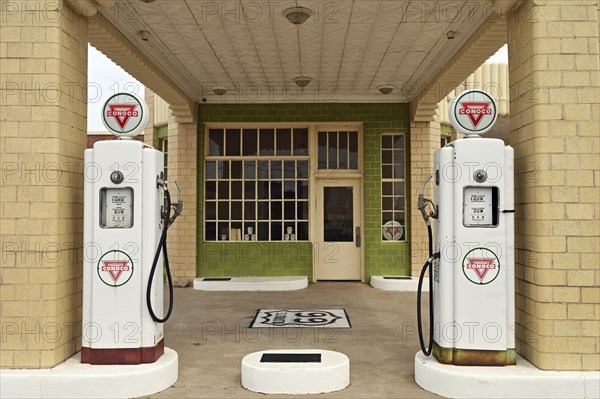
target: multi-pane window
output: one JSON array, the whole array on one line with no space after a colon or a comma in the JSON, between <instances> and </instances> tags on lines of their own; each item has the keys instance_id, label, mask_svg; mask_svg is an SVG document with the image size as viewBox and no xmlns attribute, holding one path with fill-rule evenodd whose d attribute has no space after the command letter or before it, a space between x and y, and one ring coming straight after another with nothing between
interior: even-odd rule
<instances>
[{"instance_id":1,"label":"multi-pane window","mask_svg":"<svg viewBox=\"0 0 600 399\"><path fill-rule=\"evenodd\" d=\"M164 138L159 141L159 147L163 154L164 170L164 179L166 180L168 179L167 175L168 169L168 161L167 163L168 157L168 139Z\"/></svg>"},{"instance_id":2,"label":"multi-pane window","mask_svg":"<svg viewBox=\"0 0 600 399\"><path fill-rule=\"evenodd\" d=\"M358 169L358 131L318 131L318 169L324 169L337 170Z\"/></svg>"},{"instance_id":3,"label":"multi-pane window","mask_svg":"<svg viewBox=\"0 0 600 399\"><path fill-rule=\"evenodd\" d=\"M309 169L308 148L308 128L255 128L245 129L234 128L230 129L209 129L208 138L208 152L205 162L205 241L305 241L309 239L308 212Z\"/></svg>"},{"instance_id":4,"label":"multi-pane window","mask_svg":"<svg viewBox=\"0 0 600 399\"><path fill-rule=\"evenodd\" d=\"M382 187L382 240L387 241L396 241L405 240L406 215L405 211L406 205L406 189L405 172L406 168L405 159L405 138L404 134L384 134L381 138L381 165Z\"/></svg>"}]
</instances>

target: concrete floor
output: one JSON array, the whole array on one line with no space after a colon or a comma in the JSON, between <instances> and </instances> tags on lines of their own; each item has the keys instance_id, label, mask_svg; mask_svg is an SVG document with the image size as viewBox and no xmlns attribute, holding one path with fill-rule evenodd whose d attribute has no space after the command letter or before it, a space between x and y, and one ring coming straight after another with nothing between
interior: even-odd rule
<instances>
[{"instance_id":1,"label":"concrete floor","mask_svg":"<svg viewBox=\"0 0 600 399\"><path fill-rule=\"evenodd\" d=\"M306 290L283 292L204 292L186 288L176 288L174 313L165 328L165 344L179 353L179 379L174 386L151 397L161 398L256 398L265 396L245 390L240 383L241 360L248 353L267 349L296 348L316 348L340 351L350 358L351 384L346 390L323 395L327 397L346 398L428 398L437 396L423 390L414 382L414 355L420 349L416 332L416 294L381 291L359 283L319 283L310 285ZM295 329L289 328L247 329L258 308L345 308L352 324L352 329Z\"/></svg>"}]
</instances>

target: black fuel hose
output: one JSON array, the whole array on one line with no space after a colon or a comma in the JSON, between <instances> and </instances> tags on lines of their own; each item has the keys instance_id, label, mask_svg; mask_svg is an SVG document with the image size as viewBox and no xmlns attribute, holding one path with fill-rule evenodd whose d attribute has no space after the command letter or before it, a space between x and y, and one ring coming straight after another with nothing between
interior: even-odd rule
<instances>
[{"instance_id":1,"label":"black fuel hose","mask_svg":"<svg viewBox=\"0 0 600 399\"><path fill-rule=\"evenodd\" d=\"M172 211L170 192L168 190L164 190L166 201L166 207L163 227L162 232L150 272L146 293L147 308L152 318L155 322L162 323L166 322L170 318L173 308L173 284L168 257L167 248L167 231L170 226L178 215L177 212L172 219L171 215ZM159 318L154 312L151 301L151 294L152 284L158 261L160 256L162 250L164 261L164 266L166 270L169 292L169 304L167 313L163 318Z\"/></svg>"},{"instance_id":2,"label":"black fuel hose","mask_svg":"<svg viewBox=\"0 0 600 399\"><path fill-rule=\"evenodd\" d=\"M431 354L433 346L434 323L433 300L433 280L432 265L435 258L440 256L437 254L433 255L433 247L432 230L430 225L428 222L427 226L429 245L429 257L423 266L420 275L418 283L417 300L417 317L419 341L421 349L427 357ZM429 313L430 333L427 348L425 345L422 324L422 307L421 302L423 279L428 268L429 270Z\"/></svg>"}]
</instances>

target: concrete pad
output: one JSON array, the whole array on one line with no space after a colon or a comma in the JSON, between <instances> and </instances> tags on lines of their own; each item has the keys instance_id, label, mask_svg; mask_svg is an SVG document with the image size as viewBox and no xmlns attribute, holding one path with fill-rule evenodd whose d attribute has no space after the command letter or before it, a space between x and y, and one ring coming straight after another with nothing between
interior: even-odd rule
<instances>
[{"instance_id":1,"label":"concrete pad","mask_svg":"<svg viewBox=\"0 0 600 399\"><path fill-rule=\"evenodd\" d=\"M438 396L422 389L414 382L414 355L419 349L415 316L416 294L376 290L365 284L350 282L319 282L309 285L305 290L274 292L213 292L182 288L175 288L175 304L172 317L165 325L165 339L168 345L179 353L179 379L173 387L152 396L152 398L225 398L264 399L265 395L245 390L241 384L241 361L248 353L273 349L323 349L345 353L353 363L350 371L351 385L344 390L324 394L327 398L372 399L397 398L437 398ZM293 309L322 308L345 308L352 322L352 329L294 328L247 328L259 308L267 309L274 307ZM428 300L424 294L423 307L426 312ZM272 398L285 398L287 395L273 395Z\"/></svg>"},{"instance_id":2,"label":"concrete pad","mask_svg":"<svg viewBox=\"0 0 600 399\"><path fill-rule=\"evenodd\" d=\"M399 278L394 276L372 276L370 280L370 284L373 288L388 291L416 292L418 287L418 278L412 277L403 278ZM424 278L423 282L422 291L425 292L429 292L429 278Z\"/></svg>"},{"instance_id":3,"label":"concrete pad","mask_svg":"<svg viewBox=\"0 0 600 399\"><path fill-rule=\"evenodd\" d=\"M300 290L308 287L308 278L305 276L267 276L263 277L233 277L229 279L195 278L193 287L197 290L210 291L281 291Z\"/></svg>"},{"instance_id":4,"label":"concrete pad","mask_svg":"<svg viewBox=\"0 0 600 399\"><path fill-rule=\"evenodd\" d=\"M522 357L517 356L517 365L500 367L458 366L441 364L432 356L426 357L421 351L415 355L415 382L428 391L447 397L456 398L481 398L485 397L498 398L596 398L600 397L600 373L592 371L588 372L564 371L546 371L538 369Z\"/></svg>"},{"instance_id":5,"label":"concrete pad","mask_svg":"<svg viewBox=\"0 0 600 399\"><path fill-rule=\"evenodd\" d=\"M247 355L242 359L241 374L242 386L251 391L267 394L312 394L327 393L345 389L350 383L350 362L347 356L340 352L318 349L276 349L256 352ZM317 362L262 362L263 356L270 354L289 355L293 356L311 354L309 355L319 354L321 359Z\"/></svg>"},{"instance_id":6,"label":"concrete pad","mask_svg":"<svg viewBox=\"0 0 600 399\"><path fill-rule=\"evenodd\" d=\"M178 380L178 354L173 350L165 347L165 353L154 363L135 365L93 365L80 363L80 353L51 369L3 369L0 373L0 397L7 398L127 398L150 395L165 390Z\"/></svg>"}]
</instances>

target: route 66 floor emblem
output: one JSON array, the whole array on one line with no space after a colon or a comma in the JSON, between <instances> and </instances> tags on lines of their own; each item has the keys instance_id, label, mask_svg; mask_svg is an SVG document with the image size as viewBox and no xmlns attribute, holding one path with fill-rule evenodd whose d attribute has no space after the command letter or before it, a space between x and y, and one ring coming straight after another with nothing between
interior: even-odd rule
<instances>
[{"instance_id":1,"label":"route 66 floor emblem","mask_svg":"<svg viewBox=\"0 0 600 399\"><path fill-rule=\"evenodd\" d=\"M259 309L253 321L250 326L252 328L266 328L270 327L289 328L352 328L345 309L271 309Z\"/></svg>"}]
</instances>

